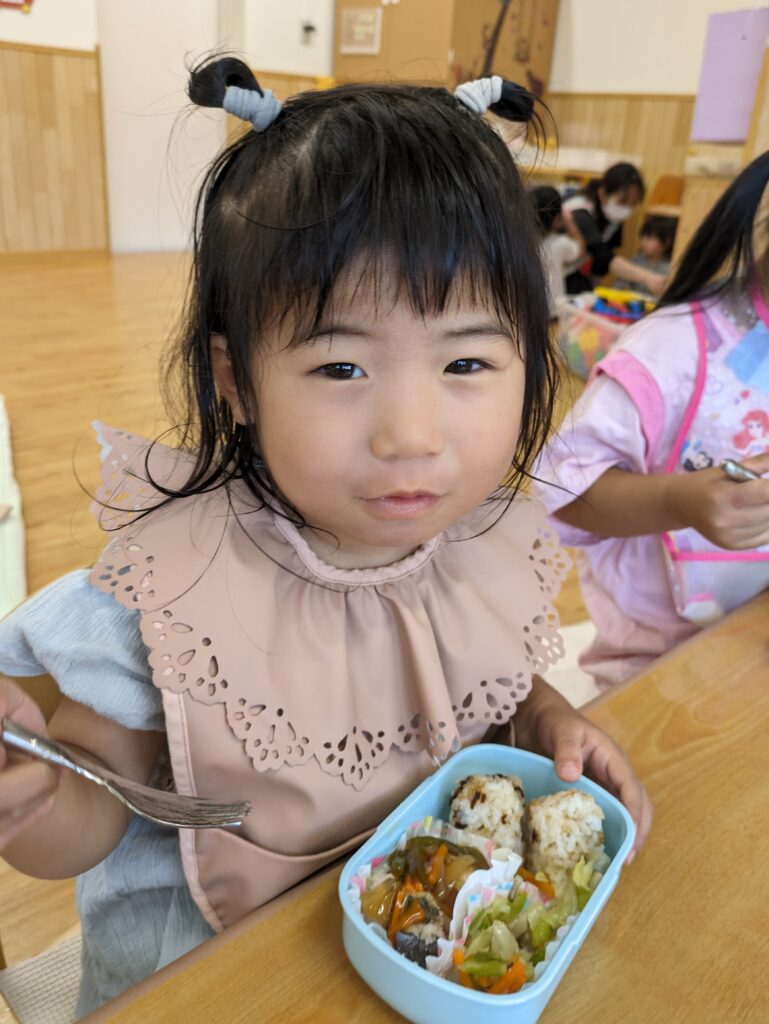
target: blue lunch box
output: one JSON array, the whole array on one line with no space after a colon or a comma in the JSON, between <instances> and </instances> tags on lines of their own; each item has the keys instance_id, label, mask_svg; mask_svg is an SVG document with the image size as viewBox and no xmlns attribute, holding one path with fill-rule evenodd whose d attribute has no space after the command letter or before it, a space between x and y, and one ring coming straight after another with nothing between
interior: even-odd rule
<instances>
[{"instance_id":1,"label":"blue lunch box","mask_svg":"<svg viewBox=\"0 0 769 1024\"><path fill-rule=\"evenodd\" d=\"M343 910L343 939L345 950L355 970L382 999L414 1024L464 1024L477 1018L487 1024L535 1024L616 885L626 857L635 839L635 826L626 809L617 799L586 777L573 784L558 779L552 760L519 749L500 745L484 744L468 747L451 757L439 770L420 784L382 823L372 837L348 860L339 880L339 897ZM575 787L592 795L606 816L603 823L606 854L612 859L600 883L538 980L512 995L493 995L475 991L432 974L400 955L366 923L350 902L351 878L374 858L389 855L409 825L429 815L447 820L451 795L459 782L469 774L515 774L522 780L527 800Z\"/></svg>"}]
</instances>

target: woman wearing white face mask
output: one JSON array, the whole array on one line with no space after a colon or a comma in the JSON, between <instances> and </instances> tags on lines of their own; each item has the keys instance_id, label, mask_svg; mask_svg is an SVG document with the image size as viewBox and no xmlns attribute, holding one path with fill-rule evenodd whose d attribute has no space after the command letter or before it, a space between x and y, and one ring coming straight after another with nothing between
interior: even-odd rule
<instances>
[{"instance_id":1,"label":"woman wearing white face mask","mask_svg":"<svg viewBox=\"0 0 769 1024\"><path fill-rule=\"evenodd\" d=\"M590 264L587 274L580 267L567 277L567 289L571 294L592 289L608 272L642 286L653 295L662 294L666 279L661 275L638 266L615 252L622 244L622 225L632 214L644 196L644 183L640 173L632 164L618 163L609 168L601 179L590 182L584 189L563 203L564 218L570 220L583 239Z\"/></svg>"}]
</instances>

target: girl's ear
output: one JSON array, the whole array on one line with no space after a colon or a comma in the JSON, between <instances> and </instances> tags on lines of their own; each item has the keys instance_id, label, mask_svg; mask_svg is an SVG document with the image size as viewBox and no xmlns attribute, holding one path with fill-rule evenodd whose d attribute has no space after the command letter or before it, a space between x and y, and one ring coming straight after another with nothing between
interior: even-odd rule
<instances>
[{"instance_id":1,"label":"girl's ear","mask_svg":"<svg viewBox=\"0 0 769 1024\"><path fill-rule=\"evenodd\" d=\"M246 423L237 389L229 350L226 338L219 334L212 334L210 342L211 365L216 386L221 396L230 405L234 421L242 426Z\"/></svg>"}]
</instances>

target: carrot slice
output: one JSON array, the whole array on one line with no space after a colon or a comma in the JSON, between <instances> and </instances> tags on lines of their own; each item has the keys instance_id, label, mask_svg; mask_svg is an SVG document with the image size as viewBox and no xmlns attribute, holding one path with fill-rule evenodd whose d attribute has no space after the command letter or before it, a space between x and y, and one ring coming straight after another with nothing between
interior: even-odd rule
<instances>
[{"instance_id":1,"label":"carrot slice","mask_svg":"<svg viewBox=\"0 0 769 1024\"><path fill-rule=\"evenodd\" d=\"M520 990L526 980L525 967L522 959L516 958L512 963L505 974L492 985L487 991L492 994L511 994Z\"/></svg>"},{"instance_id":2,"label":"carrot slice","mask_svg":"<svg viewBox=\"0 0 769 1024\"><path fill-rule=\"evenodd\" d=\"M526 881L536 886L541 891L543 895L549 899L555 898L555 889L551 882L545 879L539 878L525 867L521 866L516 873Z\"/></svg>"},{"instance_id":3,"label":"carrot slice","mask_svg":"<svg viewBox=\"0 0 769 1024\"><path fill-rule=\"evenodd\" d=\"M431 860L430 867L427 876L427 881L430 886L435 885L443 874L445 865L445 859L448 853L448 847L442 842Z\"/></svg>"}]
</instances>

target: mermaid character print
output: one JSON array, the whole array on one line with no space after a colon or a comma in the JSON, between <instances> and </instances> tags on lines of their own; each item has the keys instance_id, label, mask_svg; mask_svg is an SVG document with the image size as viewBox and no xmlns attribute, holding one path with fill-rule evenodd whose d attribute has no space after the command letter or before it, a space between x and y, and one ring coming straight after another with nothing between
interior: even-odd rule
<instances>
[{"instance_id":1,"label":"mermaid character print","mask_svg":"<svg viewBox=\"0 0 769 1024\"><path fill-rule=\"evenodd\" d=\"M762 409L754 409L747 412L742 419L742 430L733 436L732 442L736 450L746 457L762 454L769 450L769 414Z\"/></svg>"}]
</instances>

